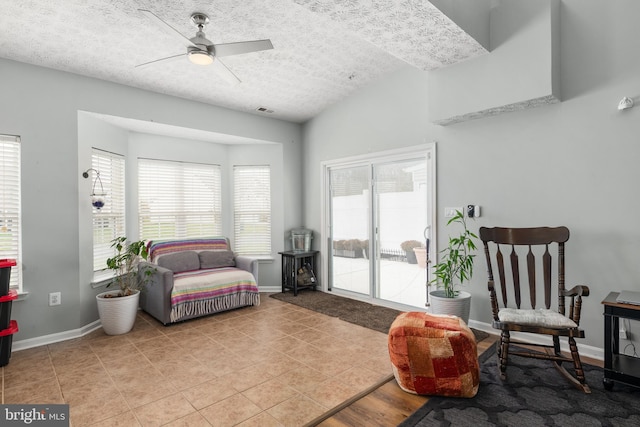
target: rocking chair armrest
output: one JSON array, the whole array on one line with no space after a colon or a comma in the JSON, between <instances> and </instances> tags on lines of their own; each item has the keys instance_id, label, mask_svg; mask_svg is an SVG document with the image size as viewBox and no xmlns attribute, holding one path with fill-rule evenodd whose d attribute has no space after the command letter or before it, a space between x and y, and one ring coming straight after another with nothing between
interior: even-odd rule
<instances>
[{"instance_id":1,"label":"rocking chair armrest","mask_svg":"<svg viewBox=\"0 0 640 427\"><path fill-rule=\"evenodd\" d=\"M564 291L562 296L572 297L579 296L584 297L589 296L590 291L588 286L584 285L577 285L572 288Z\"/></svg>"}]
</instances>

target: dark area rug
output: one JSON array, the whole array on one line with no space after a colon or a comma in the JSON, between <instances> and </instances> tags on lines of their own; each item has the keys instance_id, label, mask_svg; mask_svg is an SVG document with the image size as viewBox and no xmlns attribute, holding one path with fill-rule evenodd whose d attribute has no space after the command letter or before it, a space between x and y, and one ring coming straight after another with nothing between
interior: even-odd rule
<instances>
[{"instance_id":1,"label":"dark area rug","mask_svg":"<svg viewBox=\"0 0 640 427\"><path fill-rule=\"evenodd\" d=\"M403 422L400 427L419 426L472 426L476 427L493 426L578 426L582 427L597 426L640 426L640 389L616 383L612 391L603 390L603 369L590 365L584 365L585 374L592 393L586 394L571 385L548 361L516 357L509 358L506 381L501 381L498 373L496 349L494 345L480 356L481 367L480 386L477 395L471 399L433 397L422 407Z\"/></svg>"},{"instance_id":2,"label":"dark area rug","mask_svg":"<svg viewBox=\"0 0 640 427\"><path fill-rule=\"evenodd\" d=\"M344 321L355 324L384 333L388 333L390 327L395 318L402 312L393 309L347 298L319 291L306 290L301 292L296 296L291 292L271 294L271 297L285 302L293 304L334 317L336 317ZM488 336L485 332L479 331L472 329L478 342Z\"/></svg>"}]
</instances>

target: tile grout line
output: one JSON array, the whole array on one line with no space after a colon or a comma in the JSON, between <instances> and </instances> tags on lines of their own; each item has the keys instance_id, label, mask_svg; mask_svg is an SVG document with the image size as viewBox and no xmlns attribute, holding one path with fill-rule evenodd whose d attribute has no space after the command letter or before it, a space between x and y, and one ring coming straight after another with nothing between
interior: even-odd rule
<instances>
[{"instance_id":1,"label":"tile grout line","mask_svg":"<svg viewBox=\"0 0 640 427\"><path fill-rule=\"evenodd\" d=\"M62 398L62 402L65 404L67 403L62 388L60 381L58 377L58 373L55 366L49 345L46 346L47 352L47 356L54 372L55 377L60 396ZM70 407L69 409L69 418L70 416Z\"/></svg>"},{"instance_id":2,"label":"tile grout line","mask_svg":"<svg viewBox=\"0 0 640 427\"><path fill-rule=\"evenodd\" d=\"M104 370L114 388L118 391L118 393L127 406L128 410L132 413L137 422L141 425L140 421L137 417L131 406L127 400L122 393L119 387L117 387L114 380L109 372L106 367L103 361L95 351L93 347L89 342L88 344L90 349L94 356L98 359L100 364ZM106 418L102 421L121 415L122 413L114 415L113 417Z\"/></svg>"}]
</instances>

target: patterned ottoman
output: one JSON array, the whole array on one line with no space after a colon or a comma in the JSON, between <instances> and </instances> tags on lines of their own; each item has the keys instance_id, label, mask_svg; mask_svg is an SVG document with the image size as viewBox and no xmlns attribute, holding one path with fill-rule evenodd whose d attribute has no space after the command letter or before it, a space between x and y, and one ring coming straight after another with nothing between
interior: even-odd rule
<instances>
[{"instance_id":1,"label":"patterned ottoman","mask_svg":"<svg viewBox=\"0 0 640 427\"><path fill-rule=\"evenodd\" d=\"M400 387L405 391L416 394L449 396L456 397L473 397L477 392L479 384L479 368L475 338L473 333L463 320L455 316L437 315L420 312L407 312L399 315L391 325L388 336L388 347L394 375Z\"/></svg>"}]
</instances>

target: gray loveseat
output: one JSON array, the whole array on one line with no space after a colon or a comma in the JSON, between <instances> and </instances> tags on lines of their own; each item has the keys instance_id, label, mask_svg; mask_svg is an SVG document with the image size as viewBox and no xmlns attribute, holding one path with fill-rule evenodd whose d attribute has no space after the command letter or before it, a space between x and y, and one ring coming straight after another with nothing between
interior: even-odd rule
<instances>
[{"instance_id":1,"label":"gray loveseat","mask_svg":"<svg viewBox=\"0 0 640 427\"><path fill-rule=\"evenodd\" d=\"M153 273L140 298L140 307L165 325L218 312L246 306L259 305L260 299L257 282L258 270L257 260L244 256L236 256L231 250L228 239L221 237L214 238L152 241L148 242L149 262L141 262L140 271L150 268Z\"/></svg>"}]
</instances>

